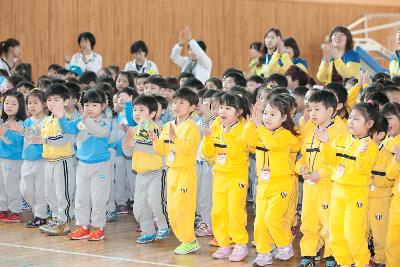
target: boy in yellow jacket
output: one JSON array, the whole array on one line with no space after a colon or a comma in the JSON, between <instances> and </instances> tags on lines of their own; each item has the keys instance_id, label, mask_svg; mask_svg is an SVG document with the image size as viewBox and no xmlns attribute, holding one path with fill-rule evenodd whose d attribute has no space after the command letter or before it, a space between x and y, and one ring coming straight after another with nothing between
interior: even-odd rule
<instances>
[{"instance_id":1,"label":"boy in yellow jacket","mask_svg":"<svg viewBox=\"0 0 400 267\"><path fill-rule=\"evenodd\" d=\"M149 132L155 132L158 136L159 132L158 127L154 121L158 110L158 105L157 101L153 96L143 95L135 99L134 104L134 120L138 125L129 131L124 140L123 153L128 156L132 156L132 169L137 173L134 198L133 213L140 226L142 231L141 236L135 241L140 244L143 244L167 238L169 233L166 197L166 174L165 165L162 157L156 153L153 147L153 143L150 138ZM155 229L154 219L158 229Z\"/></svg>"},{"instance_id":2,"label":"boy in yellow jacket","mask_svg":"<svg viewBox=\"0 0 400 267\"><path fill-rule=\"evenodd\" d=\"M175 249L175 253L181 255L190 253L199 249L200 245L195 237L193 225L195 216L197 183L196 162L197 149L200 142L200 132L196 123L189 117L195 110L199 100L198 96L194 92L187 88L182 88L175 93L173 97L172 107L176 120L165 125L159 139L155 133L151 133L151 138L156 152L166 157L166 163L169 168L167 176L167 207L170 225L181 245Z\"/></svg>"},{"instance_id":3,"label":"boy in yellow jacket","mask_svg":"<svg viewBox=\"0 0 400 267\"><path fill-rule=\"evenodd\" d=\"M315 257L319 247L319 243L321 236L325 243L324 256L326 266L333 266L336 264L329 245L329 225L330 203L330 195L332 187L331 177L332 173L331 169L322 161L322 157L320 151L321 142L315 136L314 131L309 131L306 135L301 150L301 158L296 164L296 172L302 176L304 180L303 189L303 198L301 231L303 236L300 242L301 258L299 266L306 267L315 265ZM337 104L336 98L334 94L326 90L321 90L312 94L308 101L310 110L310 120L320 129L326 129L331 139L339 134L343 134L347 133L347 128L342 124L336 124L332 117L335 112Z\"/></svg>"}]
</instances>

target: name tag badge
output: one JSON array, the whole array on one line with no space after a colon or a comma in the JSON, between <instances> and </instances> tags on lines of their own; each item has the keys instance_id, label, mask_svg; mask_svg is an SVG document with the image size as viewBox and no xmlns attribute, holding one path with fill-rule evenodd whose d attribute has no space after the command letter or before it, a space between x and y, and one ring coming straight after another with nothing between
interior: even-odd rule
<instances>
[{"instance_id":1,"label":"name tag badge","mask_svg":"<svg viewBox=\"0 0 400 267\"><path fill-rule=\"evenodd\" d=\"M217 160L218 164L225 164L226 162L226 152L219 152L221 153L217 153Z\"/></svg>"},{"instance_id":2,"label":"name tag badge","mask_svg":"<svg viewBox=\"0 0 400 267\"><path fill-rule=\"evenodd\" d=\"M262 168L261 171L260 175L261 179L268 181L270 178L271 172L270 168Z\"/></svg>"},{"instance_id":3,"label":"name tag badge","mask_svg":"<svg viewBox=\"0 0 400 267\"><path fill-rule=\"evenodd\" d=\"M372 183L370 186L370 192L374 192L376 189L376 188Z\"/></svg>"},{"instance_id":4,"label":"name tag badge","mask_svg":"<svg viewBox=\"0 0 400 267\"><path fill-rule=\"evenodd\" d=\"M337 169L336 176L338 177L342 177L344 173L345 169L345 166L341 164L340 163Z\"/></svg>"},{"instance_id":5,"label":"name tag badge","mask_svg":"<svg viewBox=\"0 0 400 267\"><path fill-rule=\"evenodd\" d=\"M174 151L170 151L167 157L167 160L170 162L174 162L175 156L175 152Z\"/></svg>"}]
</instances>

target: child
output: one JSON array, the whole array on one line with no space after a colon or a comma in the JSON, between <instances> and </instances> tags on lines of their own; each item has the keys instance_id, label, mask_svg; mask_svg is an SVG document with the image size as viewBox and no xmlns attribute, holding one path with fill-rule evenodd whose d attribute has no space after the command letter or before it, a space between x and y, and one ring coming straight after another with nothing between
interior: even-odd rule
<instances>
[{"instance_id":1,"label":"child","mask_svg":"<svg viewBox=\"0 0 400 267\"><path fill-rule=\"evenodd\" d=\"M212 89L218 91L220 91L222 88L222 82L219 78L215 77L211 77L206 81L204 85L205 89L209 90Z\"/></svg>"},{"instance_id":2,"label":"child","mask_svg":"<svg viewBox=\"0 0 400 267\"><path fill-rule=\"evenodd\" d=\"M247 123L243 136L252 147L256 149L256 161L258 177L257 195L256 202L256 216L254 224L254 231L255 243L258 254L252 264L256 266L264 266L268 264L272 264L272 244L277 245L277 250L276 259L287 260L291 258L294 254L292 246L292 239L290 230L285 223L286 221L285 216L288 210L290 198L293 192L293 174L294 164L292 153L299 150L299 143L292 119L290 115L291 109L290 105L283 96L277 95L267 100L263 115L261 115L261 110L260 106L256 105L252 115L252 120Z\"/></svg>"},{"instance_id":3,"label":"child","mask_svg":"<svg viewBox=\"0 0 400 267\"><path fill-rule=\"evenodd\" d=\"M192 78L190 78L185 82L184 87L186 87L194 91L195 92L197 92L205 88L202 82L198 79L194 77Z\"/></svg>"},{"instance_id":4,"label":"child","mask_svg":"<svg viewBox=\"0 0 400 267\"><path fill-rule=\"evenodd\" d=\"M322 160L320 152L321 142L317 140L313 131L309 130L305 136L301 151L301 158L296 164L296 172L302 176L304 180L303 187L303 202L301 218L302 220L300 231L304 234L300 242L301 258L299 265L303 267L315 266L315 258L319 248L319 242L321 237L325 243L324 256L326 266L336 266L329 244L329 224L330 200L330 194L332 186L331 179L332 172L329 168ZM318 129L326 129L332 138L338 135L347 133L347 128L343 125L338 125L334 123L333 117L335 113L337 104L335 95L331 92L325 90L321 90L312 94L308 100L311 120Z\"/></svg>"},{"instance_id":5,"label":"child","mask_svg":"<svg viewBox=\"0 0 400 267\"><path fill-rule=\"evenodd\" d=\"M167 86L167 82L162 76L158 75L153 75L149 77L145 83L145 87L144 92L145 95L159 95Z\"/></svg>"},{"instance_id":6,"label":"child","mask_svg":"<svg viewBox=\"0 0 400 267\"><path fill-rule=\"evenodd\" d=\"M16 87L17 91L23 94L25 101L26 101L27 96L29 93L34 87L34 85L30 82L26 81L22 81L18 83Z\"/></svg>"},{"instance_id":7,"label":"child","mask_svg":"<svg viewBox=\"0 0 400 267\"><path fill-rule=\"evenodd\" d=\"M149 132L155 132L159 136L159 130L154 121L158 108L157 100L153 96L142 95L135 99L134 106L134 119L138 126L129 131L124 140L124 153L129 156L132 156L132 169L137 172L135 190L133 210L134 215L140 226L142 232L140 237L135 241L140 244L143 244L167 238L169 231L168 219L166 201L166 171L164 161L160 155L156 154L153 147L153 143L150 139ZM158 230L155 227L154 221L155 219Z\"/></svg>"},{"instance_id":8,"label":"child","mask_svg":"<svg viewBox=\"0 0 400 267\"><path fill-rule=\"evenodd\" d=\"M229 257L229 260L235 262L243 260L246 256L248 252L247 244L248 242L248 234L246 230L247 221L246 206L246 197L248 185L248 148L245 142L242 141L242 135L244 124L244 118L249 115L249 104L241 96L230 94L225 94L221 97L219 111L219 120L214 123L211 128L204 131L205 136L202 151L203 155L207 158L212 158L214 162L213 171L214 175L212 217L213 232L216 240L219 246L218 250L211 255L216 259L221 259ZM236 243L233 252L230 246L231 242Z\"/></svg>"},{"instance_id":9,"label":"child","mask_svg":"<svg viewBox=\"0 0 400 267\"><path fill-rule=\"evenodd\" d=\"M212 200L212 166L213 160L209 158L202 156L201 153L202 142L201 141L197 163L198 188L197 195L197 211L200 215L201 221L198 227L195 232L196 236L201 237L208 236L212 236L211 216ZM216 117L211 113L211 99L212 95L217 91L213 90L207 90L200 99L199 103L197 113L201 118L199 122L201 133L203 135L205 129L210 128Z\"/></svg>"},{"instance_id":10,"label":"child","mask_svg":"<svg viewBox=\"0 0 400 267\"><path fill-rule=\"evenodd\" d=\"M24 98L21 93L14 91L9 91L4 94L4 102L1 115L0 138L0 164L1 168L0 177L0 220L9 223L17 223L21 221L22 196L19 187L21 176L21 170L23 146L24 140L23 135L16 131L7 128L8 124L16 123L21 124L26 117Z\"/></svg>"},{"instance_id":11,"label":"child","mask_svg":"<svg viewBox=\"0 0 400 267\"><path fill-rule=\"evenodd\" d=\"M373 242L375 266L384 266L386 262L385 252L384 250L388 225L388 218L392 192L393 182L396 177L388 177L392 174L386 171L386 170L393 157L389 150L385 148L382 142L386 137L389 125L387 119L381 114L375 122L374 132L372 138L379 147L379 159L375 164L372 171L372 183L370 186L370 192L368 212L368 222L367 235Z\"/></svg>"},{"instance_id":12,"label":"child","mask_svg":"<svg viewBox=\"0 0 400 267\"><path fill-rule=\"evenodd\" d=\"M147 73L138 73L137 77L135 79L135 85L139 95L145 94L144 93L145 87L145 83L148 78L151 76Z\"/></svg>"},{"instance_id":13,"label":"child","mask_svg":"<svg viewBox=\"0 0 400 267\"><path fill-rule=\"evenodd\" d=\"M286 70L285 75L287 79L288 83L288 89L292 90L300 86L306 86L306 85L308 81L308 74L299 67L294 65L292 65Z\"/></svg>"},{"instance_id":14,"label":"child","mask_svg":"<svg viewBox=\"0 0 400 267\"><path fill-rule=\"evenodd\" d=\"M45 111L45 103L46 101L44 93L35 88L27 95L27 103L28 111L32 116L24 121L23 125L22 125L25 138L24 143L23 159L24 159L21 169L21 178L20 187L21 193L24 199L32 208L34 217L25 226L29 228L35 228L46 224L47 212L47 203L45 195L45 164L42 157L43 149L43 144L30 144L30 136L39 136L43 120L46 118Z\"/></svg>"},{"instance_id":15,"label":"child","mask_svg":"<svg viewBox=\"0 0 400 267\"><path fill-rule=\"evenodd\" d=\"M92 71L84 71L79 77L79 83L82 90L83 91L87 89L89 87L93 87L96 85L97 77L96 73Z\"/></svg>"},{"instance_id":16,"label":"child","mask_svg":"<svg viewBox=\"0 0 400 267\"><path fill-rule=\"evenodd\" d=\"M48 67L47 71L47 75L49 78L56 77L57 75L57 70L62 68L63 67L57 64L50 64Z\"/></svg>"},{"instance_id":17,"label":"child","mask_svg":"<svg viewBox=\"0 0 400 267\"><path fill-rule=\"evenodd\" d=\"M66 109L67 113L71 116L72 120L73 120L77 119L80 115L80 114L76 107L79 105L80 106L81 93L79 85L75 83L71 82L68 82L64 85L69 89L69 93L70 97L69 103Z\"/></svg>"},{"instance_id":18,"label":"child","mask_svg":"<svg viewBox=\"0 0 400 267\"><path fill-rule=\"evenodd\" d=\"M103 112L106 106L106 99L104 93L95 89L89 89L83 97L83 116L70 122L65 116L64 108L62 104L55 105L52 111L64 133L76 135L77 149L77 157L79 161L76 174L76 191L75 202L76 224L81 226L67 236L74 240L87 239L91 241L95 241L104 239L104 229L106 222L106 203L109 197L111 186L111 173L110 154L108 150L108 141L111 129L111 120L104 115ZM93 227L92 231L89 230L89 226Z\"/></svg>"},{"instance_id":19,"label":"child","mask_svg":"<svg viewBox=\"0 0 400 267\"><path fill-rule=\"evenodd\" d=\"M299 122L300 118L304 116L305 108L305 97L308 91L308 88L304 86L298 86L300 87L296 87L293 91L293 94L296 100L297 107L296 110L296 115L294 119L294 120L296 127L299 127Z\"/></svg>"},{"instance_id":20,"label":"child","mask_svg":"<svg viewBox=\"0 0 400 267\"><path fill-rule=\"evenodd\" d=\"M130 72L124 71L119 71L116 77L115 82L116 80L116 86L115 84L117 91L119 91L123 89L123 88L130 87L134 88L134 79Z\"/></svg>"},{"instance_id":21,"label":"child","mask_svg":"<svg viewBox=\"0 0 400 267\"><path fill-rule=\"evenodd\" d=\"M49 235L65 235L69 233L70 229L68 223L72 220L73 210L72 203L75 193L75 185L74 150L73 146L75 141L74 136L63 132L58 122L54 114L44 119L41 131L41 137L31 136L31 144L43 144L43 159L45 159L45 195L51 211L53 219L49 221L46 225L39 227L39 231L43 232ZM69 93L68 88L64 85L59 83L55 83L51 85L46 93L47 107L51 113L57 105L62 105L66 108L69 102Z\"/></svg>"},{"instance_id":22,"label":"child","mask_svg":"<svg viewBox=\"0 0 400 267\"><path fill-rule=\"evenodd\" d=\"M261 76L255 75L251 75L247 80L246 86L246 90L252 94L252 95L256 95L259 88L261 88L264 84L264 80ZM255 104L255 101L254 102Z\"/></svg>"},{"instance_id":23,"label":"child","mask_svg":"<svg viewBox=\"0 0 400 267\"><path fill-rule=\"evenodd\" d=\"M171 227L177 238L182 244L175 249L175 253L180 255L190 253L200 249L200 245L195 236L193 228L196 205L197 177L196 176L196 150L200 141L200 133L196 123L189 117L195 110L198 103L198 97L194 92L187 88L182 88L175 93L173 98L172 109L177 119L173 122L169 122L163 129L159 140L153 131L150 135L155 149L159 154L166 157L166 163L169 168L167 176L168 183L167 186L167 208Z\"/></svg>"},{"instance_id":24,"label":"child","mask_svg":"<svg viewBox=\"0 0 400 267\"><path fill-rule=\"evenodd\" d=\"M225 92L228 92L233 86L238 85L244 87L246 87L246 80L242 73L240 73L236 71L231 71L226 74L223 79L223 86L222 90Z\"/></svg>"},{"instance_id":25,"label":"child","mask_svg":"<svg viewBox=\"0 0 400 267\"><path fill-rule=\"evenodd\" d=\"M167 99L168 103L171 103L173 98L174 93L179 89L179 84L178 79L172 76L168 76L166 77L165 78L167 83L167 87L162 90L161 91L160 93Z\"/></svg>"},{"instance_id":26,"label":"child","mask_svg":"<svg viewBox=\"0 0 400 267\"><path fill-rule=\"evenodd\" d=\"M374 123L377 119L379 114L377 106L373 104L363 103L359 103L354 106L351 111L349 116L348 125L349 134L345 135L338 135L330 144L330 138L327 130L316 128L315 133L316 138L321 142L321 152L323 161L332 169L332 174L333 187L331 193L331 210L329 222L329 238L331 250L335 259L340 266L349 266L353 264L356 266L368 266L370 258L367 240L367 222L370 178L373 167L378 157L378 145L369 137L373 131Z\"/></svg>"},{"instance_id":27,"label":"child","mask_svg":"<svg viewBox=\"0 0 400 267\"><path fill-rule=\"evenodd\" d=\"M330 91L336 95L337 99L337 114L341 119L346 120L347 120L349 114L347 108L347 101L348 93L345 88L343 84L335 82L334 82L327 84L324 88L324 90L326 90Z\"/></svg>"},{"instance_id":28,"label":"child","mask_svg":"<svg viewBox=\"0 0 400 267\"><path fill-rule=\"evenodd\" d=\"M154 96L158 103L160 108L156 115L155 121L158 122L158 120L161 124L161 126L165 125L166 123L174 120L175 119L170 110L171 108L166 98L160 95L154 95Z\"/></svg>"}]
</instances>

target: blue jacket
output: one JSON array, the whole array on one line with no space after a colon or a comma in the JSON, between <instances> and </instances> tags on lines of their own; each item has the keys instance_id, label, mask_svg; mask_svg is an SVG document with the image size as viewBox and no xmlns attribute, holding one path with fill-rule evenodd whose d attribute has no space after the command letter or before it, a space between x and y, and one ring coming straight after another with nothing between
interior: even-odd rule
<instances>
[{"instance_id":1,"label":"blue jacket","mask_svg":"<svg viewBox=\"0 0 400 267\"><path fill-rule=\"evenodd\" d=\"M32 161L37 160L42 160L43 146L42 144L31 144L27 138L31 135L36 135L40 136L40 131L41 127L39 126L40 124L44 119L44 117L42 120L38 121L31 117L24 121L22 126L24 129L25 141L24 139L23 159Z\"/></svg>"},{"instance_id":2,"label":"blue jacket","mask_svg":"<svg viewBox=\"0 0 400 267\"><path fill-rule=\"evenodd\" d=\"M3 137L0 138L0 158L12 160L22 160L22 155L23 149L24 139L23 135L18 132L7 129Z\"/></svg>"}]
</instances>

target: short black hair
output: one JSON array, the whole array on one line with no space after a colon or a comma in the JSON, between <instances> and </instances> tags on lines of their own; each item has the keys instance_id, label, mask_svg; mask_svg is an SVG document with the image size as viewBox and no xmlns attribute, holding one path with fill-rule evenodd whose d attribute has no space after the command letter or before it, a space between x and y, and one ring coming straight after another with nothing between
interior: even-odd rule
<instances>
[{"instance_id":1,"label":"short black hair","mask_svg":"<svg viewBox=\"0 0 400 267\"><path fill-rule=\"evenodd\" d=\"M300 54L300 50L297 43L295 39L291 37L290 37L283 39L284 45L292 48L294 53L293 58L299 58Z\"/></svg>"},{"instance_id":2,"label":"short black hair","mask_svg":"<svg viewBox=\"0 0 400 267\"><path fill-rule=\"evenodd\" d=\"M322 103L323 106L327 109L331 107L335 113L337 106L337 101L336 97L333 92L326 90L318 90L312 94L308 100L309 103Z\"/></svg>"},{"instance_id":3,"label":"short black hair","mask_svg":"<svg viewBox=\"0 0 400 267\"><path fill-rule=\"evenodd\" d=\"M252 42L250 45L249 49L253 49L259 52L261 52L262 44L261 42L255 41L257 42Z\"/></svg>"},{"instance_id":4,"label":"short black hair","mask_svg":"<svg viewBox=\"0 0 400 267\"><path fill-rule=\"evenodd\" d=\"M239 69L231 67L231 68L226 69L223 74L223 77L227 76L229 73L234 72L241 74L243 77L244 75L244 73Z\"/></svg>"},{"instance_id":5,"label":"short black hair","mask_svg":"<svg viewBox=\"0 0 400 267\"><path fill-rule=\"evenodd\" d=\"M85 92L82 98L82 103L93 103L106 104L106 96L104 92L100 90L98 90L94 88L91 88Z\"/></svg>"},{"instance_id":6,"label":"short black hair","mask_svg":"<svg viewBox=\"0 0 400 267\"><path fill-rule=\"evenodd\" d=\"M111 75L100 75L102 76L98 76L96 80L96 83L103 82L110 84L112 86L114 86L115 83Z\"/></svg>"},{"instance_id":7,"label":"short black hair","mask_svg":"<svg viewBox=\"0 0 400 267\"><path fill-rule=\"evenodd\" d=\"M179 82L177 78L172 76L169 76L165 77L165 79L167 83L167 88L170 89L174 90L175 91L179 89Z\"/></svg>"},{"instance_id":8,"label":"short black hair","mask_svg":"<svg viewBox=\"0 0 400 267\"><path fill-rule=\"evenodd\" d=\"M382 132L386 134L388 131L389 125L388 121L385 116L384 116L381 114L379 114L375 122L374 123L374 133L382 133Z\"/></svg>"},{"instance_id":9,"label":"short black hair","mask_svg":"<svg viewBox=\"0 0 400 267\"><path fill-rule=\"evenodd\" d=\"M291 93L288 88L282 87L276 87L273 89L268 91L270 91L270 92L267 97L267 99L269 99L274 96L284 94L291 94Z\"/></svg>"},{"instance_id":10,"label":"short black hair","mask_svg":"<svg viewBox=\"0 0 400 267\"><path fill-rule=\"evenodd\" d=\"M244 76L238 72L233 71L228 73L224 76L224 80L225 79L229 77L232 78L235 82L235 84L240 86L245 87L246 85L246 80Z\"/></svg>"},{"instance_id":11,"label":"short black hair","mask_svg":"<svg viewBox=\"0 0 400 267\"><path fill-rule=\"evenodd\" d=\"M148 76L147 83L156 85L160 87L161 88L167 88L167 82L165 78L160 75L153 75L149 77Z\"/></svg>"},{"instance_id":12,"label":"short black hair","mask_svg":"<svg viewBox=\"0 0 400 267\"><path fill-rule=\"evenodd\" d=\"M132 97L132 100L134 100L138 97L138 93L136 89L131 87L125 87L119 91L118 94L123 93L125 93Z\"/></svg>"},{"instance_id":13,"label":"short black hair","mask_svg":"<svg viewBox=\"0 0 400 267\"><path fill-rule=\"evenodd\" d=\"M379 72L375 74L372 78L372 82L375 82L380 79L389 80L390 80L390 75L384 72Z\"/></svg>"},{"instance_id":14,"label":"short black hair","mask_svg":"<svg viewBox=\"0 0 400 267\"><path fill-rule=\"evenodd\" d=\"M130 53L133 54L139 52L144 52L147 57L148 52L148 48L146 44L143 40L138 40L133 43L130 48Z\"/></svg>"},{"instance_id":15,"label":"short black hair","mask_svg":"<svg viewBox=\"0 0 400 267\"><path fill-rule=\"evenodd\" d=\"M137 97L134 102L134 106L138 105L142 105L147 107L149 111L149 113L156 112L157 114L158 108L157 99L156 101L155 97L147 95L141 95Z\"/></svg>"},{"instance_id":16,"label":"short black hair","mask_svg":"<svg viewBox=\"0 0 400 267\"><path fill-rule=\"evenodd\" d=\"M30 90L34 89L35 88L33 84L34 83L32 83L28 81L22 81L18 83L16 87L16 89L21 88L19 87L24 87Z\"/></svg>"},{"instance_id":17,"label":"short black hair","mask_svg":"<svg viewBox=\"0 0 400 267\"><path fill-rule=\"evenodd\" d=\"M386 104L381 108L380 113L385 116L391 115L395 115L396 116L400 119L400 104L395 102L390 102Z\"/></svg>"},{"instance_id":18,"label":"short black hair","mask_svg":"<svg viewBox=\"0 0 400 267\"><path fill-rule=\"evenodd\" d=\"M212 82L218 89L219 90L223 89L222 88L222 80L216 77L212 77L208 79L205 83L210 82Z\"/></svg>"},{"instance_id":19,"label":"short black hair","mask_svg":"<svg viewBox=\"0 0 400 267\"><path fill-rule=\"evenodd\" d=\"M63 75L65 76L68 72L69 74L69 70L68 70L64 68L60 68L56 70L55 69L56 74Z\"/></svg>"},{"instance_id":20,"label":"short black hair","mask_svg":"<svg viewBox=\"0 0 400 267\"><path fill-rule=\"evenodd\" d=\"M266 79L266 83L275 82L277 83L279 87L287 87L288 85L288 81L285 75L277 73L273 73L275 74L272 74Z\"/></svg>"},{"instance_id":21,"label":"short black hair","mask_svg":"<svg viewBox=\"0 0 400 267\"><path fill-rule=\"evenodd\" d=\"M167 99L164 97L160 95L153 95L153 96L157 101L161 105L162 109L166 110L167 109L169 104Z\"/></svg>"},{"instance_id":22,"label":"short black hair","mask_svg":"<svg viewBox=\"0 0 400 267\"><path fill-rule=\"evenodd\" d=\"M295 65L291 65L287 70L286 69L285 76L290 76L292 81L296 81L297 80L299 84L299 86L306 86L308 82L309 79L308 74L299 67Z\"/></svg>"},{"instance_id":23,"label":"short black hair","mask_svg":"<svg viewBox=\"0 0 400 267\"><path fill-rule=\"evenodd\" d=\"M184 78L190 78L195 77L193 73L189 72L181 72L178 77L178 79L179 81Z\"/></svg>"},{"instance_id":24,"label":"short black hair","mask_svg":"<svg viewBox=\"0 0 400 267\"><path fill-rule=\"evenodd\" d=\"M92 71L84 71L79 78L79 84L83 84L88 85L92 82L96 83L97 77L96 73Z\"/></svg>"},{"instance_id":25,"label":"short black hair","mask_svg":"<svg viewBox=\"0 0 400 267\"><path fill-rule=\"evenodd\" d=\"M40 79L39 77L37 84L38 88L42 88L43 90L43 88L47 90L47 89L50 85L51 84L51 80L47 77L41 77Z\"/></svg>"},{"instance_id":26,"label":"short black hair","mask_svg":"<svg viewBox=\"0 0 400 267\"><path fill-rule=\"evenodd\" d=\"M296 96L300 96L305 97L305 96L309 89L305 86L298 86L300 87L295 87L297 88L293 89L293 94Z\"/></svg>"},{"instance_id":27,"label":"short black hair","mask_svg":"<svg viewBox=\"0 0 400 267\"><path fill-rule=\"evenodd\" d=\"M79 84L72 82L66 82L65 85L68 88L70 97L72 99L77 99L79 101L81 96L81 92Z\"/></svg>"},{"instance_id":28,"label":"short black hair","mask_svg":"<svg viewBox=\"0 0 400 267\"><path fill-rule=\"evenodd\" d=\"M27 80L32 81L32 65L29 63L20 63L22 64L18 64L15 68L15 72L24 76Z\"/></svg>"},{"instance_id":29,"label":"short black hair","mask_svg":"<svg viewBox=\"0 0 400 267\"><path fill-rule=\"evenodd\" d=\"M47 71L53 70L56 71L61 68L63 67L57 64L50 64L48 67Z\"/></svg>"},{"instance_id":30,"label":"short black hair","mask_svg":"<svg viewBox=\"0 0 400 267\"><path fill-rule=\"evenodd\" d=\"M27 116L26 115L25 102L23 94L18 92L15 90L8 90L4 95L4 102L7 96L12 96L16 98L18 102L19 105L17 113L15 116L17 122L18 121L25 120ZM3 104L2 108L1 117L1 118L3 121L4 122L8 120L8 116L4 110L5 105Z\"/></svg>"},{"instance_id":31,"label":"short black hair","mask_svg":"<svg viewBox=\"0 0 400 267\"><path fill-rule=\"evenodd\" d=\"M333 92L336 95L338 99L338 103L346 104L347 102L348 93L343 84L341 83L336 82L332 82L326 85L325 85L323 89L326 90Z\"/></svg>"},{"instance_id":32,"label":"short black hair","mask_svg":"<svg viewBox=\"0 0 400 267\"><path fill-rule=\"evenodd\" d=\"M51 79L50 77L51 83L59 83L64 84L67 82L63 79L61 79L56 77L52 77Z\"/></svg>"},{"instance_id":33,"label":"short black hair","mask_svg":"<svg viewBox=\"0 0 400 267\"><path fill-rule=\"evenodd\" d=\"M382 92L377 91L370 94L365 98L365 102L368 102L370 100L376 103L380 106L386 105L385 104L390 102L389 98Z\"/></svg>"},{"instance_id":34,"label":"short black hair","mask_svg":"<svg viewBox=\"0 0 400 267\"><path fill-rule=\"evenodd\" d=\"M138 73L136 77L136 79L142 78L146 78L146 80L149 76L150 78L150 74L144 72L142 73Z\"/></svg>"},{"instance_id":35,"label":"short black hair","mask_svg":"<svg viewBox=\"0 0 400 267\"><path fill-rule=\"evenodd\" d=\"M184 84L183 86L186 87L192 88L196 89L196 91L203 89L204 87L203 83L198 79L194 77L187 79Z\"/></svg>"},{"instance_id":36,"label":"short black hair","mask_svg":"<svg viewBox=\"0 0 400 267\"><path fill-rule=\"evenodd\" d=\"M238 85L235 85L229 89L228 93L235 94L236 94L243 98L246 98L247 103L251 103L252 101L252 94L243 87Z\"/></svg>"},{"instance_id":37,"label":"short black hair","mask_svg":"<svg viewBox=\"0 0 400 267\"><path fill-rule=\"evenodd\" d=\"M184 87L174 93L173 98L174 99L182 99L188 101L191 106L193 106L191 105L197 106L199 102L199 98L196 93L191 90L191 89Z\"/></svg>"},{"instance_id":38,"label":"short black hair","mask_svg":"<svg viewBox=\"0 0 400 267\"><path fill-rule=\"evenodd\" d=\"M17 84L21 82L22 81L27 81L26 77L22 76L24 75L16 74L11 75L8 79L8 81L12 84L13 88L16 88Z\"/></svg>"},{"instance_id":39,"label":"short black hair","mask_svg":"<svg viewBox=\"0 0 400 267\"><path fill-rule=\"evenodd\" d=\"M248 77L247 81L250 81L261 84L264 84L264 78L258 75L253 75L249 77Z\"/></svg>"},{"instance_id":40,"label":"short black hair","mask_svg":"<svg viewBox=\"0 0 400 267\"><path fill-rule=\"evenodd\" d=\"M204 93L203 98L212 98L213 95L218 92L217 90L209 89Z\"/></svg>"},{"instance_id":41,"label":"short black hair","mask_svg":"<svg viewBox=\"0 0 400 267\"><path fill-rule=\"evenodd\" d=\"M82 39L86 39L90 42L91 46L91 50L92 48L93 50L96 43L96 40L94 35L90 32L82 32L84 33L80 33L77 39L77 42L79 46Z\"/></svg>"},{"instance_id":42,"label":"short black hair","mask_svg":"<svg viewBox=\"0 0 400 267\"><path fill-rule=\"evenodd\" d=\"M204 95L207 90L208 89L202 89L200 90L199 90L196 92L199 97L199 98L203 98Z\"/></svg>"},{"instance_id":43,"label":"short black hair","mask_svg":"<svg viewBox=\"0 0 400 267\"><path fill-rule=\"evenodd\" d=\"M63 84L59 83L52 83L46 92L46 99L47 99L52 96L59 96L64 100L70 99L69 98L69 91L67 87Z\"/></svg>"},{"instance_id":44,"label":"short black hair","mask_svg":"<svg viewBox=\"0 0 400 267\"><path fill-rule=\"evenodd\" d=\"M118 71L116 75L115 83L117 80L119 75L123 75L127 77L128 81L129 87L135 87L134 82L134 77L131 72L127 71Z\"/></svg>"}]
</instances>

